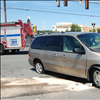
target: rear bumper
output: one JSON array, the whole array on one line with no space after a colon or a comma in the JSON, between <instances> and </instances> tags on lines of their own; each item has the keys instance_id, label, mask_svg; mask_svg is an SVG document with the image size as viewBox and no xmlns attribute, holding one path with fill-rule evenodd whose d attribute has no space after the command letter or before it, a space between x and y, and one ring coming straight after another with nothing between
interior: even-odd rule
<instances>
[{"instance_id":1,"label":"rear bumper","mask_svg":"<svg viewBox=\"0 0 100 100\"><path fill-rule=\"evenodd\" d=\"M5 48L5 50L13 50L22 49L22 47L9 47Z\"/></svg>"},{"instance_id":2,"label":"rear bumper","mask_svg":"<svg viewBox=\"0 0 100 100\"><path fill-rule=\"evenodd\" d=\"M34 59L28 58L29 64L34 67L33 60Z\"/></svg>"}]
</instances>

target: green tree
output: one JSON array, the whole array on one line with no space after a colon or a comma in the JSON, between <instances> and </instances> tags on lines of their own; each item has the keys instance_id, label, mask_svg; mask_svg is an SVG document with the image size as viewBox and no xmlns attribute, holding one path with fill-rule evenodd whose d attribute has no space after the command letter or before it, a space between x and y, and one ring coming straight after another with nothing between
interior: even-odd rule
<instances>
[{"instance_id":1,"label":"green tree","mask_svg":"<svg viewBox=\"0 0 100 100\"><path fill-rule=\"evenodd\" d=\"M71 29L71 31L81 31L81 27L76 24L72 24Z\"/></svg>"},{"instance_id":2,"label":"green tree","mask_svg":"<svg viewBox=\"0 0 100 100\"><path fill-rule=\"evenodd\" d=\"M53 33L55 31L49 30L44 31L47 33Z\"/></svg>"},{"instance_id":3,"label":"green tree","mask_svg":"<svg viewBox=\"0 0 100 100\"><path fill-rule=\"evenodd\" d=\"M100 28L97 29L98 33L100 33Z\"/></svg>"},{"instance_id":4,"label":"green tree","mask_svg":"<svg viewBox=\"0 0 100 100\"><path fill-rule=\"evenodd\" d=\"M30 19L27 19L27 23L30 22Z\"/></svg>"},{"instance_id":5,"label":"green tree","mask_svg":"<svg viewBox=\"0 0 100 100\"><path fill-rule=\"evenodd\" d=\"M65 32L68 32L68 30L67 28Z\"/></svg>"},{"instance_id":6,"label":"green tree","mask_svg":"<svg viewBox=\"0 0 100 100\"><path fill-rule=\"evenodd\" d=\"M94 30L93 28L93 32L96 32L95 28Z\"/></svg>"},{"instance_id":7,"label":"green tree","mask_svg":"<svg viewBox=\"0 0 100 100\"><path fill-rule=\"evenodd\" d=\"M57 32L57 29L54 31Z\"/></svg>"},{"instance_id":8,"label":"green tree","mask_svg":"<svg viewBox=\"0 0 100 100\"><path fill-rule=\"evenodd\" d=\"M92 32L92 30L89 30L89 32Z\"/></svg>"},{"instance_id":9,"label":"green tree","mask_svg":"<svg viewBox=\"0 0 100 100\"><path fill-rule=\"evenodd\" d=\"M44 33L42 34L49 33L55 33L55 31L50 30L40 31L42 30L37 30L37 34Z\"/></svg>"},{"instance_id":10,"label":"green tree","mask_svg":"<svg viewBox=\"0 0 100 100\"><path fill-rule=\"evenodd\" d=\"M37 33L39 36L40 31L38 29Z\"/></svg>"}]
</instances>

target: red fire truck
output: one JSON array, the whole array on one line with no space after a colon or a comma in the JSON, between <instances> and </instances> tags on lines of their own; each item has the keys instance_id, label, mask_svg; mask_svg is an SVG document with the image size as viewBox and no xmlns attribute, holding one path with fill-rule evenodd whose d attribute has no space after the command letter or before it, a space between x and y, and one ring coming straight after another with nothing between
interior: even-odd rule
<instances>
[{"instance_id":1,"label":"red fire truck","mask_svg":"<svg viewBox=\"0 0 100 100\"><path fill-rule=\"evenodd\" d=\"M19 19L18 22L13 22L1 23L0 27L1 27L0 42L0 52L1 56L3 53L4 55L6 51L9 52L7 51L13 52L21 50L19 49L24 49L26 47L25 34L33 35L33 33L31 29L30 24L26 23L22 23L21 19L20 21Z\"/></svg>"}]
</instances>

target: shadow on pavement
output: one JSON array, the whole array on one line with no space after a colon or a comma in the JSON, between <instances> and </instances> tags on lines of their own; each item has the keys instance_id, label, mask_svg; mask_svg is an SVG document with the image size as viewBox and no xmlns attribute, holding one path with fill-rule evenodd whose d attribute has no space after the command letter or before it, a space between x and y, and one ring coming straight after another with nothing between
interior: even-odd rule
<instances>
[{"instance_id":1,"label":"shadow on pavement","mask_svg":"<svg viewBox=\"0 0 100 100\"><path fill-rule=\"evenodd\" d=\"M6 55L21 55L28 54L28 51L17 51L19 52L9 53L4 54Z\"/></svg>"},{"instance_id":2,"label":"shadow on pavement","mask_svg":"<svg viewBox=\"0 0 100 100\"><path fill-rule=\"evenodd\" d=\"M88 80L81 78L76 77L67 75L54 72L48 71L46 71L45 75L54 76L52 77L62 78L63 79L72 81L77 82L84 83L82 84L88 83ZM33 68L30 70L35 71L35 68Z\"/></svg>"},{"instance_id":3,"label":"shadow on pavement","mask_svg":"<svg viewBox=\"0 0 100 100\"><path fill-rule=\"evenodd\" d=\"M29 70L36 71L35 68L32 68Z\"/></svg>"}]
</instances>

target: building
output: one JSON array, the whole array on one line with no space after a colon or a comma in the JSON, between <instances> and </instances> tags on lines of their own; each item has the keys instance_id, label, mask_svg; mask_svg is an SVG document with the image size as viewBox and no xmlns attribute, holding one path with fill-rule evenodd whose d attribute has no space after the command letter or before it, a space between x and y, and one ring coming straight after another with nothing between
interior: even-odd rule
<instances>
[{"instance_id":1,"label":"building","mask_svg":"<svg viewBox=\"0 0 100 100\"><path fill-rule=\"evenodd\" d=\"M56 23L56 25L53 25L52 31L65 32L66 30L70 31L71 29L71 25L74 23L59 22L61 23ZM90 32L88 31L93 30L93 27L91 26L86 26L86 24L79 24L77 25L81 27L81 31L84 32ZM95 28L96 32L98 28L100 28L100 27L96 27Z\"/></svg>"}]
</instances>

